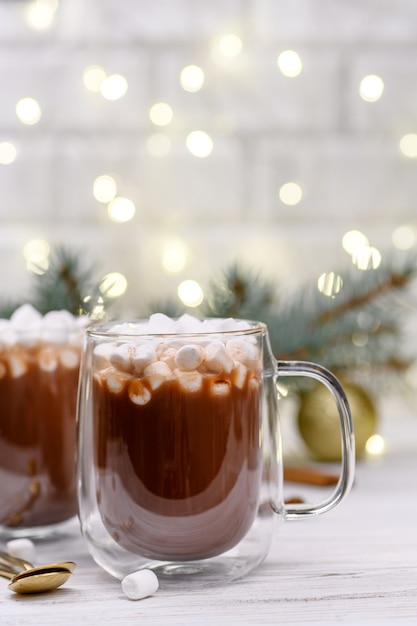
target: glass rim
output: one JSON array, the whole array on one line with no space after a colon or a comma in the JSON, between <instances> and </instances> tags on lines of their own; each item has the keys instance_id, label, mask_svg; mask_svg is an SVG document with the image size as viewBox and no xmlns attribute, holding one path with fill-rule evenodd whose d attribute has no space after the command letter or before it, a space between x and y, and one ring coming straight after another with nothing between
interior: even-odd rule
<instances>
[{"instance_id":1,"label":"glass rim","mask_svg":"<svg viewBox=\"0 0 417 626\"><path fill-rule=\"evenodd\" d=\"M173 338L177 337L186 338L195 338L223 336L233 337L234 336L249 336L259 334L257 333L265 334L267 330L267 326L264 322L239 318L223 318L206 317L202 318L198 318L200 322L215 320L221 322L230 319L237 323L242 322L249 324L250 328L238 329L229 329L225 330L217 329L206 329L199 331L189 331L155 332L153 331L145 332L141 329L135 333L135 326L143 325L149 322L148 318L140 318L132 320L101 322L94 323L86 328L86 334L92 338L132 339L143 338ZM122 330L115 330L116 327L126 326L130 329L126 333ZM173 317L172 320L174 322L180 318Z\"/></svg>"}]
</instances>

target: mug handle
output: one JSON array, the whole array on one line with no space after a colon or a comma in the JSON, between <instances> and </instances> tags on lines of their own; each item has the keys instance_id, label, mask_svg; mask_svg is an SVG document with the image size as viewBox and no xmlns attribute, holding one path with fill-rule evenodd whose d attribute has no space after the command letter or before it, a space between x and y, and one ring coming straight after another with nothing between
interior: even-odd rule
<instances>
[{"instance_id":1,"label":"mug handle","mask_svg":"<svg viewBox=\"0 0 417 626\"><path fill-rule=\"evenodd\" d=\"M355 467L355 448L353 427L351 413L344 389L338 380L329 370L317 364L305 361L285 361L277 360L278 377L288 377L301 376L315 379L325 385L331 393L338 409L341 433L342 452L340 477L333 492L325 499L314 505L308 504L300 504L295 508L284 505L284 516L286 520L293 520L315 515L326 513L340 503L349 492L353 483Z\"/></svg>"}]
</instances>

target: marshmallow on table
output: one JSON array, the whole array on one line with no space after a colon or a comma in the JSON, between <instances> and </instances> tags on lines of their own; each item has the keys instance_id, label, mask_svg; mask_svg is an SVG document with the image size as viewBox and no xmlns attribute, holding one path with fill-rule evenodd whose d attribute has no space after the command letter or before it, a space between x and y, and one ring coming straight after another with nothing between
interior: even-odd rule
<instances>
[{"instance_id":1,"label":"marshmallow on table","mask_svg":"<svg viewBox=\"0 0 417 626\"><path fill-rule=\"evenodd\" d=\"M151 570L147 569L143 569L128 575L121 581L122 590L129 599L136 600L145 598L155 593L159 587L159 582L155 573Z\"/></svg>"},{"instance_id":2,"label":"marshmallow on table","mask_svg":"<svg viewBox=\"0 0 417 626\"><path fill-rule=\"evenodd\" d=\"M7 551L10 556L22 559L32 564L36 561L36 549L34 543L30 539L26 538L17 538L19 539L14 539L7 542L6 547Z\"/></svg>"}]
</instances>

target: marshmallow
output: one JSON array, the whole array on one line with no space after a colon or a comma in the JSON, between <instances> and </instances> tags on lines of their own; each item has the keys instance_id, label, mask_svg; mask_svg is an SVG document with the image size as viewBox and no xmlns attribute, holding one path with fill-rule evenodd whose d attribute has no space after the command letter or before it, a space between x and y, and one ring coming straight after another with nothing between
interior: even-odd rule
<instances>
[{"instance_id":1,"label":"marshmallow","mask_svg":"<svg viewBox=\"0 0 417 626\"><path fill-rule=\"evenodd\" d=\"M246 380L247 374L247 367L241 363L237 363L232 373L232 379L233 385L239 389L243 388Z\"/></svg>"},{"instance_id":2,"label":"marshmallow","mask_svg":"<svg viewBox=\"0 0 417 626\"><path fill-rule=\"evenodd\" d=\"M46 347L40 351L38 356L39 366L43 371L50 372L55 371L58 365L58 360L56 352L51 347Z\"/></svg>"},{"instance_id":3,"label":"marshmallow","mask_svg":"<svg viewBox=\"0 0 417 626\"><path fill-rule=\"evenodd\" d=\"M141 375L144 371L147 366L156 361L156 351L154 343L143 343L135 347L135 348L132 352L132 360L135 373Z\"/></svg>"},{"instance_id":4,"label":"marshmallow","mask_svg":"<svg viewBox=\"0 0 417 626\"><path fill-rule=\"evenodd\" d=\"M140 600L153 594L159 589L159 582L155 573L151 570L147 569L143 569L128 575L121 581L122 590L129 599L134 600Z\"/></svg>"},{"instance_id":5,"label":"marshmallow","mask_svg":"<svg viewBox=\"0 0 417 626\"><path fill-rule=\"evenodd\" d=\"M161 361L157 361L152 363L144 369L144 374L152 390L154 390L160 386L163 383L172 378L172 372L168 365Z\"/></svg>"},{"instance_id":6,"label":"marshmallow","mask_svg":"<svg viewBox=\"0 0 417 626\"><path fill-rule=\"evenodd\" d=\"M225 396L229 394L231 388L231 384L230 381L226 380L213 380L210 386L210 391L212 395L219 396Z\"/></svg>"},{"instance_id":7,"label":"marshmallow","mask_svg":"<svg viewBox=\"0 0 417 626\"><path fill-rule=\"evenodd\" d=\"M10 323L13 329L18 331L25 330L29 327L34 328L40 328L42 319L42 315L30 304L24 304L14 311L10 318Z\"/></svg>"},{"instance_id":8,"label":"marshmallow","mask_svg":"<svg viewBox=\"0 0 417 626\"><path fill-rule=\"evenodd\" d=\"M186 372L176 369L174 372L177 378L179 384L183 390L192 393L200 390L202 386L203 377L200 373L196 371Z\"/></svg>"},{"instance_id":9,"label":"marshmallow","mask_svg":"<svg viewBox=\"0 0 417 626\"><path fill-rule=\"evenodd\" d=\"M95 346L93 353L93 358L94 368L100 369L107 368L110 364L110 358L111 354L115 351L115 344L102 343Z\"/></svg>"},{"instance_id":10,"label":"marshmallow","mask_svg":"<svg viewBox=\"0 0 417 626\"><path fill-rule=\"evenodd\" d=\"M254 366L257 361L259 356L257 346L243 339L239 338L234 338L229 340L226 344L226 350L233 360L234 360L249 366Z\"/></svg>"},{"instance_id":11,"label":"marshmallow","mask_svg":"<svg viewBox=\"0 0 417 626\"><path fill-rule=\"evenodd\" d=\"M42 321L42 339L51 343L59 344L64 343L68 340L69 335L74 326L74 316L66 310L62 310L60 311L51 311L45 314Z\"/></svg>"},{"instance_id":12,"label":"marshmallow","mask_svg":"<svg viewBox=\"0 0 417 626\"><path fill-rule=\"evenodd\" d=\"M104 370L94 377L102 384L105 383L109 392L116 394L121 393L125 387L126 383L131 380L129 376L120 372L116 372L112 367L110 367Z\"/></svg>"},{"instance_id":13,"label":"marshmallow","mask_svg":"<svg viewBox=\"0 0 417 626\"><path fill-rule=\"evenodd\" d=\"M175 363L178 369L185 371L189 371L196 370L202 364L204 357L204 350L200 346L193 344L187 345L181 347L178 351L175 358Z\"/></svg>"},{"instance_id":14,"label":"marshmallow","mask_svg":"<svg viewBox=\"0 0 417 626\"><path fill-rule=\"evenodd\" d=\"M27 370L27 365L24 359L14 354L10 354L7 358L10 374L14 378L19 378L25 374Z\"/></svg>"},{"instance_id":15,"label":"marshmallow","mask_svg":"<svg viewBox=\"0 0 417 626\"><path fill-rule=\"evenodd\" d=\"M30 539L26 538L17 538L7 542L6 547L7 551L10 556L25 560L32 564L36 559L36 549L34 543Z\"/></svg>"},{"instance_id":16,"label":"marshmallow","mask_svg":"<svg viewBox=\"0 0 417 626\"><path fill-rule=\"evenodd\" d=\"M234 365L234 361L227 353L224 346L221 342L214 342L205 347L205 355L204 362L210 372L217 373L223 373L221 372L230 373L232 370Z\"/></svg>"},{"instance_id":17,"label":"marshmallow","mask_svg":"<svg viewBox=\"0 0 417 626\"><path fill-rule=\"evenodd\" d=\"M133 343L125 343L116 347L111 353L109 358L112 365L117 369L124 372L132 373L134 368L132 358L135 347Z\"/></svg>"},{"instance_id":18,"label":"marshmallow","mask_svg":"<svg viewBox=\"0 0 417 626\"><path fill-rule=\"evenodd\" d=\"M145 385L141 379L133 379L129 385L128 394L131 401L135 404L142 406L148 403L151 399L151 393L149 389Z\"/></svg>"},{"instance_id":19,"label":"marshmallow","mask_svg":"<svg viewBox=\"0 0 417 626\"><path fill-rule=\"evenodd\" d=\"M175 369L176 365L176 361L175 358L178 351L174 348L170 347L166 348L164 344L160 344L159 349L159 361L166 363L171 370Z\"/></svg>"},{"instance_id":20,"label":"marshmallow","mask_svg":"<svg viewBox=\"0 0 417 626\"><path fill-rule=\"evenodd\" d=\"M70 369L74 369L78 367L80 358L78 352L69 348L60 350L59 357L61 363L65 368Z\"/></svg>"}]
</instances>

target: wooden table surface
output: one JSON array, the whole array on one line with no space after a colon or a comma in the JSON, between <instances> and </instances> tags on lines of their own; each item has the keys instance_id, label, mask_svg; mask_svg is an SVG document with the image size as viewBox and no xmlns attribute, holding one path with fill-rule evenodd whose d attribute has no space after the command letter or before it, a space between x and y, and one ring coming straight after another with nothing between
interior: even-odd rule
<instances>
[{"instance_id":1,"label":"wooden table surface","mask_svg":"<svg viewBox=\"0 0 417 626\"><path fill-rule=\"evenodd\" d=\"M140 601L131 601L123 593L119 582L101 570L88 555L76 523L72 532L59 540L44 542L37 544L38 562L74 559L78 565L73 576L65 587L49 593L35 596L19 596L7 590L7 581L0 578L0 626L35 624L40 626L61 625L124 625L245 624L340 624L417 624L417 429L414 424L412 429L403 433L403 446L397 446L380 458L358 463L354 487L348 497L338 508L320 517L281 524L267 560L259 568L244 579L224 588L193 592L181 587L168 595L160 590L153 596ZM288 495L307 494L311 497L322 496L321 488L303 488L296 484L287 484Z\"/></svg>"}]
</instances>

